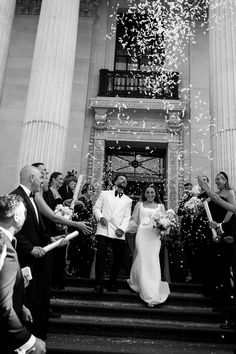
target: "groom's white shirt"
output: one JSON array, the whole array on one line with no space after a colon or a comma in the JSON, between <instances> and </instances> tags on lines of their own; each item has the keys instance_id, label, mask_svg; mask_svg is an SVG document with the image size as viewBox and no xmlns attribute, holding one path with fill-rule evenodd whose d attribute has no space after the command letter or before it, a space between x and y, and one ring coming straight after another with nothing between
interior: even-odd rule
<instances>
[{"instance_id":1,"label":"groom's white shirt","mask_svg":"<svg viewBox=\"0 0 236 354\"><path fill-rule=\"evenodd\" d=\"M105 217L108 223L107 228L98 223L96 234L118 239L122 240L126 239L124 234L120 239L115 234L116 229L120 229L126 232L130 220L131 214L131 210L132 200L127 196L123 194L122 197L115 197L115 190L109 191L102 191L94 206L93 210L97 221L99 221L101 217Z\"/></svg>"}]
</instances>

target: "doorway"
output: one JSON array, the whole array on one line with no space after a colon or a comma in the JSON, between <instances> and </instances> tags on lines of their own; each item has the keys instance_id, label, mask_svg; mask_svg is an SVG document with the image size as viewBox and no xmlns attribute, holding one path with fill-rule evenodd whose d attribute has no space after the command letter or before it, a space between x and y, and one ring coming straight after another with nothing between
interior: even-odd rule
<instances>
[{"instance_id":1,"label":"doorway","mask_svg":"<svg viewBox=\"0 0 236 354\"><path fill-rule=\"evenodd\" d=\"M166 170L166 144L157 143L112 141L107 141L105 147L104 184L105 189L111 188L113 178L116 173L123 173L127 176L128 184L126 194L132 198L135 201L139 200L145 185L152 183L154 183L158 190L162 201L164 202L165 198Z\"/></svg>"},{"instance_id":2,"label":"doorway","mask_svg":"<svg viewBox=\"0 0 236 354\"><path fill-rule=\"evenodd\" d=\"M125 193L133 200L132 209L140 198L143 190L147 184L153 183L158 189L162 202L165 203L166 177L166 144L144 142L110 141L106 141L105 148L105 156L103 189L111 189L114 176L117 173L123 173L127 176L128 185ZM122 268L120 274L121 277L125 277L129 276L130 270L132 263L132 248L126 237L126 244ZM108 273L110 267L108 262Z\"/></svg>"}]
</instances>

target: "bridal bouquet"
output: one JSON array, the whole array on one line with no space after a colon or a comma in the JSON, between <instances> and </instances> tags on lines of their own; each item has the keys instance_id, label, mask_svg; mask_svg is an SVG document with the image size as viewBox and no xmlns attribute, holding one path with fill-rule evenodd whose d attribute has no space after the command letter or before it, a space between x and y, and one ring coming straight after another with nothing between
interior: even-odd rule
<instances>
[{"instance_id":1,"label":"bridal bouquet","mask_svg":"<svg viewBox=\"0 0 236 354\"><path fill-rule=\"evenodd\" d=\"M177 228L178 227L177 218L175 212L171 209L166 210L168 211L163 212L159 212L154 216L153 221L154 226L152 227L157 228L160 230L161 240L167 243L172 240L171 239L173 234L172 230Z\"/></svg>"},{"instance_id":2,"label":"bridal bouquet","mask_svg":"<svg viewBox=\"0 0 236 354\"><path fill-rule=\"evenodd\" d=\"M73 215L73 210L71 209L67 206L61 205L63 204L58 204L53 212L57 215L65 218L69 220L71 220ZM59 224L56 224L57 228L60 230L64 229L67 227Z\"/></svg>"},{"instance_id":3,"label":"bridal bouquet","mask_svg":"<svg viewBox=\"0 0 236 354\"><path fill-rule=\"evenodd\" d=\"M203 202L198 198L195 196L194 196L188 200L184 205L184 210L188 213L194 216L199 214L204 208Z\"/></svg>"}]
</instances>

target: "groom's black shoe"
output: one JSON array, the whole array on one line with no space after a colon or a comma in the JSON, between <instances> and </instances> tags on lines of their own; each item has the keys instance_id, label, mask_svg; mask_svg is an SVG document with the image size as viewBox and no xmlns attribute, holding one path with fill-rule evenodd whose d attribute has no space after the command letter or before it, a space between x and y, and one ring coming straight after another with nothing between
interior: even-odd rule
<instances>
[{"instance_id":1,"label":"groom's black shoe","mask_svg":"<svg viewBox=\"0 0 236 354\"><path fill-rule=\"evenodd\" d=\"M119 291L118 288L117 288L113 285L111 285L107 287L107 291L110 292L118 292Z\"/></svg>"},{"instance_id":2,"label":"groom's black shoe","mask_svg":"<svg viewBox=\"0 0 236 354\"><path fill-rule=\"evenodd\" d=\"M103 292L103 287L101 285L97 285L94 289L93 293L96 294L102 294Z\"/></svg>"}]
</instances>

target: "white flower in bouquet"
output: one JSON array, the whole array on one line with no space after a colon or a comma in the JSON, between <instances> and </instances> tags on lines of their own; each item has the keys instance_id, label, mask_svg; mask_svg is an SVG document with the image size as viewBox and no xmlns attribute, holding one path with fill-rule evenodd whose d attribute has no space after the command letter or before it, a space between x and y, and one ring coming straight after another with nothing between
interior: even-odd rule
<instances>
[{"instance_id":1,"label":"white flower in bouquet","mask_svg":"<svg viewBox=\"0 0 236 354\"><path fill-rule=\"evenodd\" d=\"M169 219L170 220L174 222L176 222L176 215L173 209L169 209L166 211L166 215Z\"/></svg>"},{"instance_id":2,"label":"white flower in bouquet","mask_svg":"<svg viewBox=\"0 0 236 354\"><path fill-rule=\"evenodd\" d=\"M169 209L164 213L159 213L159 214L154 216L154 227L159 229L162 231L168 231L172 226L176 226L177 222L176 220L176 216L175 212L171 209Z\"/></svg>"},{"instance_id":3,"label":"white flower in bouquet","mask_svg":"<svg viewBox=\"0 0 236 354\"><path fill-rule=\"evenodd\" d=\"M58 204L53 212L57 215L65 218L69 220L71 220L73 215L73 210L71 209L67 206L61 205L63 204ZM66 227L67 226L59 225L61 224L56 224L58 229L65 229Z\"/></svg>"},{"instance_id":4,"label":"white flower in bouquet","mask_svg":"<svg viewBox=\"0 0 236 354\"><path fill-rule=\"evenodd\" d=\"M57 215L64 217L69 220L72 219L73 214L73 210L71 209L67 206L61 205L63 204L58 204L56 207L55 211L53 212Z\"/></svg>"},{"instance_id":5,"label":"white flower in bouquet","mask_svg":"<svg viewBox=\"0 0 236 354\"><path fill-rule=\"evenodd\" d=\"M201 200L195 196L194 196L188 200L184 205L184 209L188 212L192 214L196 214L203 209L203 204Z\"/></svg>"}]
</instances>

